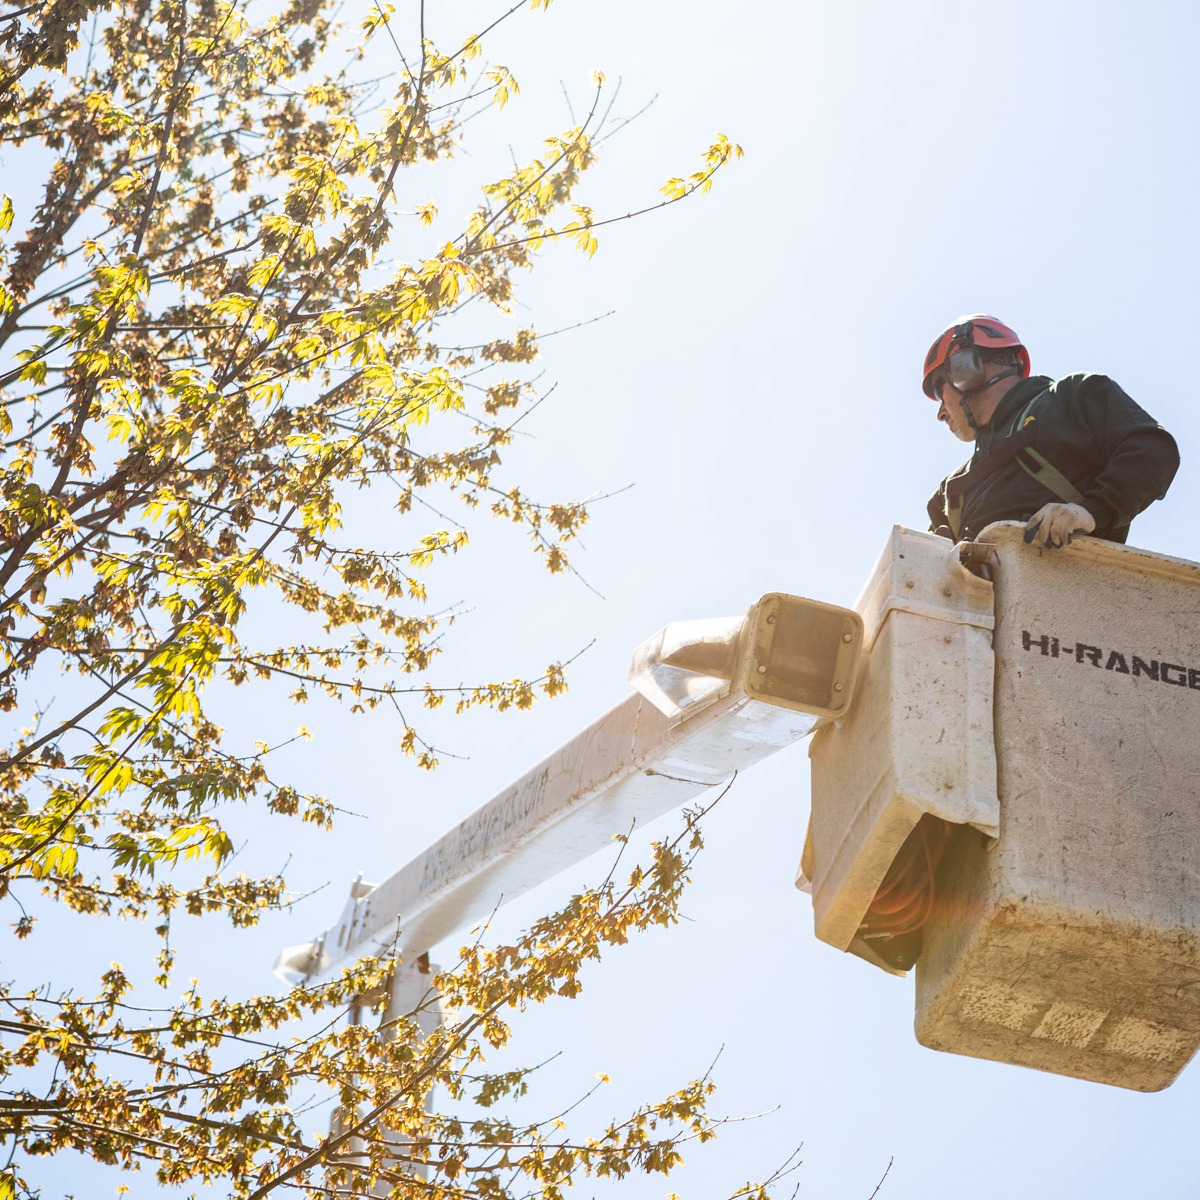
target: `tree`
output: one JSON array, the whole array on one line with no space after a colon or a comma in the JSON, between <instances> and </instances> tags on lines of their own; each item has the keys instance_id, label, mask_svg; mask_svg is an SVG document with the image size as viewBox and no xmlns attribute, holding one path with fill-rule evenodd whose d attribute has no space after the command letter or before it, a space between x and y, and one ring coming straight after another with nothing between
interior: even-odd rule
<instances>
[{"instance_id":1,"label":"tree","mask_svg":"<svg viewBox=\"0 0 1200 1200\"><path fill-rule=\"evenodd\" d=\"M268 745L232 745L212 713L222 688L287 680L297 703L322 690L360 712L414 693L425 706L522 708L565 687L563 663L541 675L443 690L430 672L449 618L432 610L423 577L435 559L467 550L467 533L452 522L424 525L430 491L524 527L548 570L559 572L588 510L578 502L540 502L502 474L514 424L536 399L527 368L539 351L534 329L478 336L513 300L515 279L547 242L565 238L590 256L601 220L574 197L603 131L601 76L586 119L489 184L463 230L447 237L434 204L414 202L417 169L453 154L473 105L501 109L518 86L505 67L482 65L482 34L443 51L426 36L424 8L402 29L387 4L368 8L358 44L341 60L327 0L296 0L257 25L231 0L41 0L0 17L0 119L9 163L47 164L43 188L0 200L0 337L13 363L1 376L0 709L15 715L0 785L0 888L19 938L37 936L38 913L56 904L92 918L151 920L162 939L156 982L172 987L171 915L183 911L242 927L291 902L285 879L235 873L226 813L248 802L325 827L332 801L273 776ZM587 1138L510 1114L526 1073L488 1074L482 1055L508 1038L504 1010L578 991L580 966L643 927L671 923L699 833L692 817L680 838L657 845L648 868L578 897L511 947L473 946L435 985L457 1016L424 1038L416 1011L391 1015L384 1030L339 1021L349 1006L383 1005L394 962L366 960L331 983L273 998L204 998L195 984L175 1004L144 998L117 964L90 991L12 979L0 984L0 1122L22 1194L34 1192L36 1156L71 1150L175 1184L222 1179L235 1195L259 1198L285 1187L319 1195L513 1196L522 1186L552 1198L577 1175L671 1170L683 1139L712 1137L706 1077ZM345 505L362 488L385 493L413 536L402 551L342 544ZM695 173L666 182L658 208L705 189L739 148L718 136ZM356 73L382 45L396 57L395 94L379 113ZM298 1095L315 1084L333 1095L335 1135L315 1137L296 1110ZM265 644L247 617L271 605L306 623L304 640ZM38 683L68 677L69 716L38 707ZM436 753L401 715L401 750L429 769ZM424 1110L432 1085L453 1104L474 1098L475 1117ZM476 411L464 399L468 375L494 370Z\"/></svg>"}]
</instances>

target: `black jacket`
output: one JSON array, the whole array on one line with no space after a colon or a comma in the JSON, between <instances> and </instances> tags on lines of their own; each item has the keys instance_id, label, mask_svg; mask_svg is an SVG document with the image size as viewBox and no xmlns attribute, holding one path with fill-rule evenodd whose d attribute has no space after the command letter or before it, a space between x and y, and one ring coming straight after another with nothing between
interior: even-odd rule
<instances>
[{"instance_id":1,"label":"black jacket","mask_svg":"<svg viewBox=\"0 0 1200 1200\"><path fill-rule=\"evenodd\" d=\"M1125 543L1132 519L1156 499L1163 498L1179 466L1179 453L1174 439L1112 380L1099 374L1075 374L1056 381L1040 375L1021 382L1002 400L988 425L979 430L972 459L945 479L927 505L933 531L954 538L947 512L947 487L952 498L961 497L959 540L973 539L986 525L999 520L1026 520L1046 503L1061 499L1009 454L1019 444L1027 444L1073 484L1097 524L1093 536Z\"/></svg>"}]
</instances>

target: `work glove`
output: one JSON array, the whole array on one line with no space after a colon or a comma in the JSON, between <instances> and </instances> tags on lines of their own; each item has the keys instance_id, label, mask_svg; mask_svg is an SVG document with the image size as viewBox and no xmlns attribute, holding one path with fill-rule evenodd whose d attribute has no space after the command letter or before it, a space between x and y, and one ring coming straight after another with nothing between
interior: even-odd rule
<instances>
[{"instance_id":1,"label":"work glove","mask_svg":"<svg viewBox=\"0 0 1200 1200\"><path fill-rule=\"evenodd\" d=\"M1095 528L1095 518L1082 505L1057 502L1052 502L1045 505L1027 521L1024 538L1026 544L1036 542L1049 548L1060 548L1070 543L1075 535L1091 533Z\"/></svg>"}]
</instances>

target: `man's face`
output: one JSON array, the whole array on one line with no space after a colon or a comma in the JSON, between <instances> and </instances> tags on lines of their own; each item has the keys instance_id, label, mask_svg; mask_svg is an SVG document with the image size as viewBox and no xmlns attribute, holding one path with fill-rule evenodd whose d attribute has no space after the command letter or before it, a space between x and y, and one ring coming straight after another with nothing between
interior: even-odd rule
<instances>
[{"instance_id":1,"label":"man's face","mask_svg":"<svg viewBox=\"0 0 1200 1200\"><path fill-rule=\"evenodd\" d=\"M972 442L976 437L976 429L971 426L963 407L962 396L953 386L946 382L942 385L937 397L939 404L937 415L938 420L946 423L954 435L961 441Z\"/></svg>"}]
</instances>

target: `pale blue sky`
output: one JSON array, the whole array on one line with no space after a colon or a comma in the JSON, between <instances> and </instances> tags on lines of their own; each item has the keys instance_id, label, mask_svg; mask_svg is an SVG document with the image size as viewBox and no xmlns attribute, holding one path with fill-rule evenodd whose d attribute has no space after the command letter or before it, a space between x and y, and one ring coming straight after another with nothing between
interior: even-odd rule
<instances>
[{"instance_id":1,"label":"pale blue sky","mask_svg":"<svg viewBox=\"0 0 1200 1200\"><path fill-rule=\"evenodd\" d=\"M623 81L620 112L659 98L606 152L582 196L604 215L652 201L662 179L687 170L718 128L747 151L707 196L605 231L594 261L555 248L520 295L542 330L615 311L613 317L544 343L545 378L559 388L523 427L532 437L514 455L536 492L581 495L635 486L598 506L575 563L594 589L509 566L517 532L480 533L480 552L439 572L444 598L473 602L438 673L450 681L529 671L595 643L572 669L570 695L528 714L436 724L439 744L470 757L426 777L395 761L393 731L383 717L323 728L320 710L277 714L281 731L304 719L318 734L289 763L365 818L343 820L331 837L295 839L291 875L299 890L331 883L296 913L244 934L183 946L187 974L222 969L232 989L269 989L273 952L334 922L355 872L382 878L622 696L631 649L667 620L734 613L768 590L852 604L894 522L924 528L924 502L938 479L965 457L920 392L920 365L931 338L958 313L991 310L1022 333L1037 372L1105 371L1177 435L1184 463L1169 498L1134 523L1133 543L1195 559L1199 428L1191 356L1197 325L1197 8L1181 3L760 3L743 7L700 0L557 0L548 13L524 14L500 30L486 57L509 65L523 86L505 119L481 119L477 142L445 180L475 180L569 123L562 86L579 108L594 66ZM792 887L809 802L806 752L799 746L746 775L712 818L683 928L627 948L589 976L585 997L526 1017L514 1053L526 1062L563 1050L541 1089L547 1111L604 1071L614 1081L592 1104L595 1122L703 1071L719 1050L717 1111L774 1112L691 1152L676 1191L702 1200L770 1168L803 1141L802 1195L865 1200L894 1155L882 1200L1153 1195L1162 1200L1197 1195L1194 1137L1200 1067L1150 1097L926 1050L912 1039L912 988L814 940L809 901ZM549 884L502 915L501 929L531 920L608 863ZM428 22L434 39L503 6L432 0ZM658 1177L625 1182L622 1197L650 1200L668 1191ZM439 196L433 179L410 197L466 210L473 196ZM134 953L137 931L124 931L102 959Z\"/></svg>"}]
</instances>

